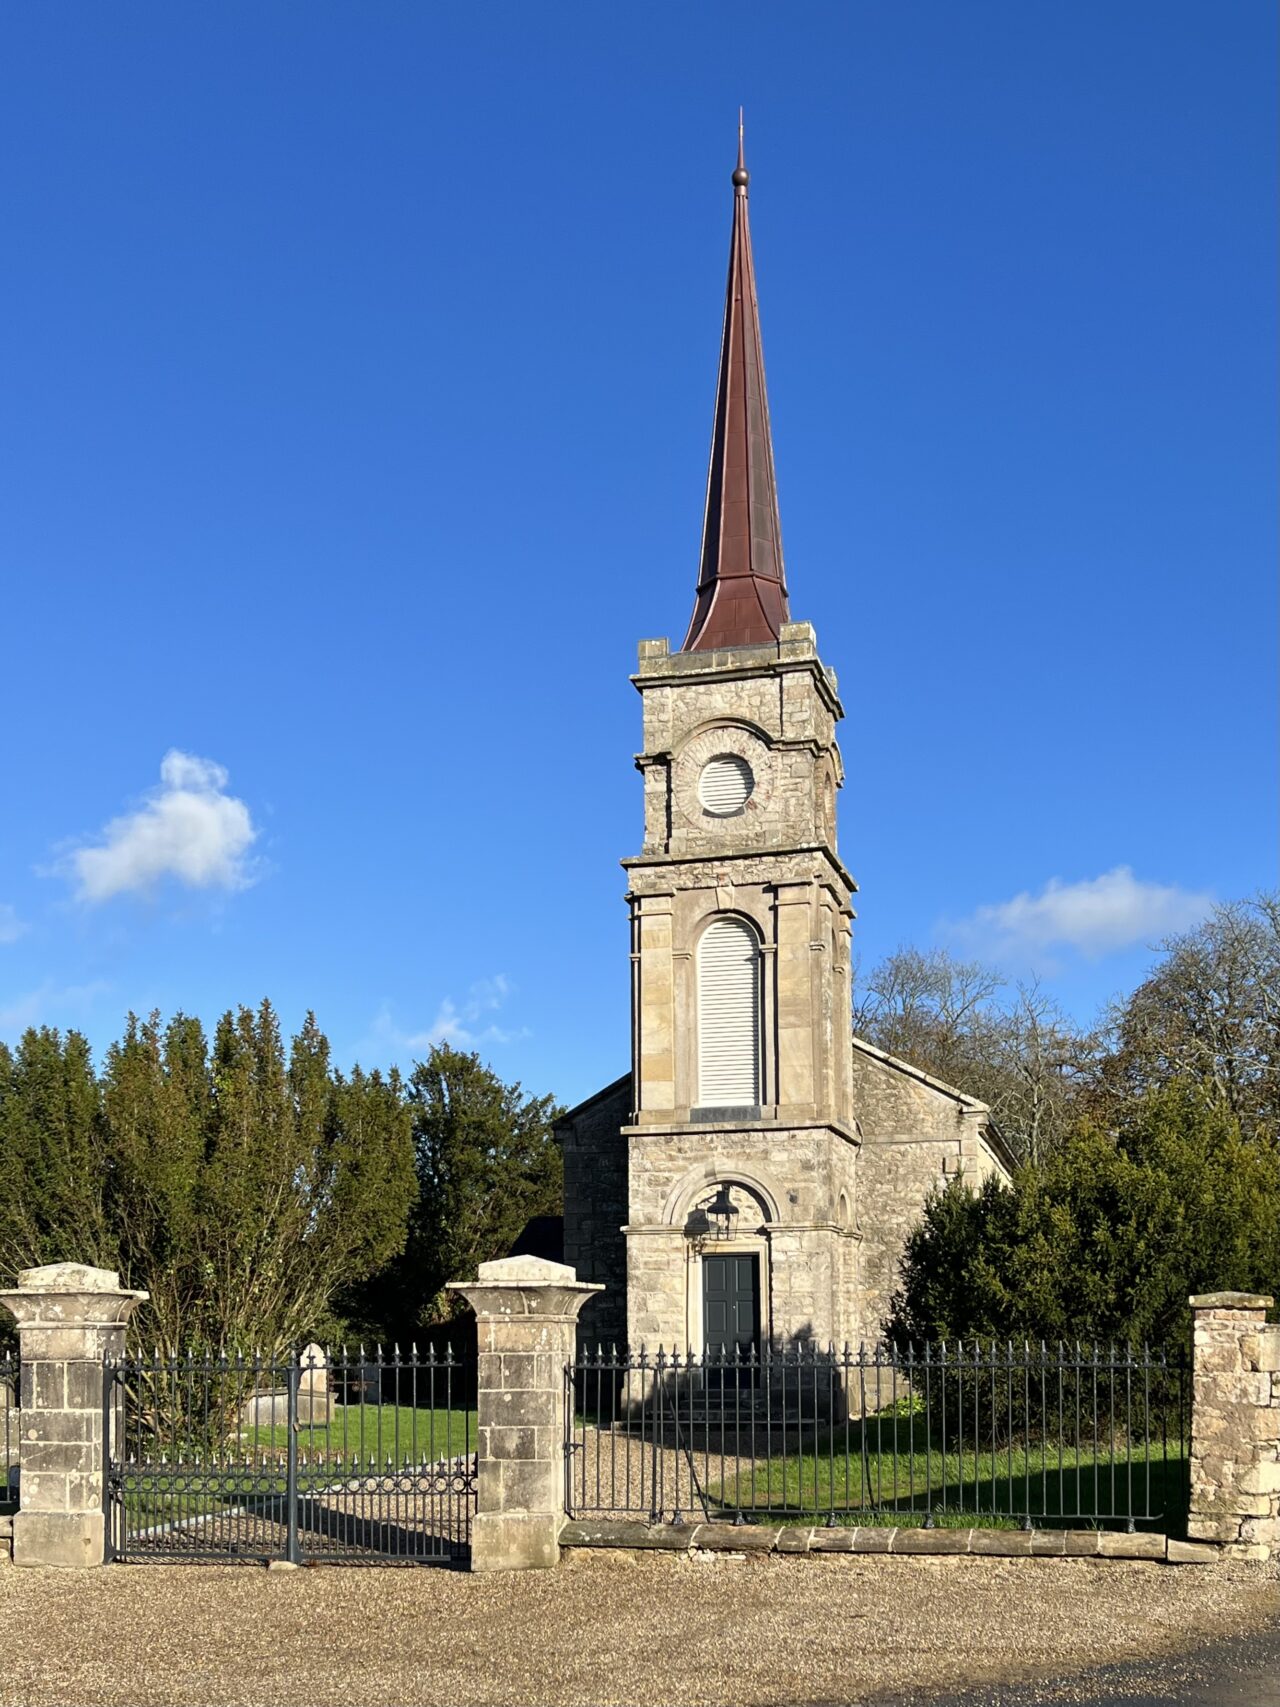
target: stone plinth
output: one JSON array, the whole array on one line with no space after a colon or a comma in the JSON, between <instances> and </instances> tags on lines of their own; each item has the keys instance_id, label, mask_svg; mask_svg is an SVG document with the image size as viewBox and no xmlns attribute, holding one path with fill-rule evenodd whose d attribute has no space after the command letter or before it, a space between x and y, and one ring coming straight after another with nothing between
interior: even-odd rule
<instances>
[{"instance_id":1,"label":"stone plinth","mask_svg":"<svg viewBox=\"0 0 1280 1707\"><path fill-rule=\"evenodd\" d=\"M104 1474L109 1445L103 1438L103 1359L123 1352L125 1323L147 1293L122 1289L116 1272L63 1262L20 1272L17 1291L0 1293L0 1302L17 1320L21 1352L20 1507L13 1520L13 1555L16 1566L100 1566L105 1556Z\"/></svg>"},{"instance_id":2,"label":"stone plinth","mask_svg":"<svg viewBox=\"0 0 1280 1707\"><path fill-rule=\"evenodd\" d=\"M571 1267L526 1256L481 1263L477 1283L449 1283L474 1309L477 1320L478 1362L478 1498L472 1534L471 1569L477 1571L547 1568L559 1562L559 1534L565 1522L565 1365L573 1358L578 1315L585 1303L603 1289L597 1284L579 1283Z\"/></svg>"},{"instance_id":3,"label":"stone plinth","mask_svg":"<svg viewBox=\"0 0 1280 1707\"><path fill-rule=\"evenodd\" d=\"M1191 1491L1188 1533L1193 1540L1217 1543L1234 1556L1264 1560L1280 1548L1280 1325L1267 1325L1264 1314L1274 1301L1268 1296L1228 1292L1191 1297L1194 1315Z\"/></svg>"}]
</instances>

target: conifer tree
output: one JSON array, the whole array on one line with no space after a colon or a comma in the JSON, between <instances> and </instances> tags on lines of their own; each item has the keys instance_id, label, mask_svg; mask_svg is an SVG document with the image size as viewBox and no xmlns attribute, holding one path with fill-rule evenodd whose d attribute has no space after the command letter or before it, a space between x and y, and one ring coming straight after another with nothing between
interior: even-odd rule
<instances>
[{"instance_id":1,"label":"conifer tree","mask_svg":"<svg viewBox=\"0 0 1280 1707\"><path fill-rule=\"evenodd\" d=\"M1043 1164L1025 1163L1009 1188L992 1176L977 1190L961 1176L928 1199L922 1223L908 1239L901 1286L887 1330L894 1338L918 1340L964 1337L1099 1338L1185 1347L1190 1325L1187 1298L1192 1293L1233 1289L1280 1295L1280 1147L1274 1134L1247 1133L1210 1087L1176 1080L1129 1104L1116 1131L1085 1120Z\"/></svg>"},{"instance_id":2,"label":"conifer tree","mask_svg":"<svg viewBox=\"0 0 1280 1707\"><path fill-rule=\"evenodd\" d=\"M0 1267L10 1276L21 1268L70 1259L97 1264L111 1263L115 1246L103 1214L104 1164L101 1100L88 1043L82 1034L43 1027L27 1029L15 1050L0 1042Z\"/></svg>"},{"instance_id":3,"label":"conifer tree","mask_svg":"<svg viewBox=\"0 0 1280 1707\"><path fill-rule=\"evenodd\" d=\"M563 1181L561 1158L551 1130L559 1111L552 1096L529 1097L518 1083L507 1084L476 1055L440 1043L414 1069L407 1086L412 1117L418 1192L404 1255L365 1291L357 1306L367 1319L406 1339L466 1307L444 1288L449 1280L474 1277L478 1262L506 1255L526 1223L534 1216L562 1213Z\"/></svg>"},{"instance_id":4,"label":"conifer tree","mask_svg":"<svg viewBox=\"0 0 1280 1707\"><path fill-rule=\"evenodd\" d=\"M287 1053L275 1012L267 1003L223 1015L210 1046L199 1021L180 1014L163 1026L158 1015L128 1018L124 1037L108 1050L99 1080L82 1036L29 1030L15 1052L0 1046L0 1159L7 1187L0 1195L0 1262L6 1275L39 1262L75 1259L119 1268L126 1284L148 1290L151 1300L135 1318L137 1336L168 1354L256 1347L275 1353L330 1328L337 1294L380 1269L401 1250L416 1189L410 1115L398 1073L336 1072L323 1034L310 1013Z\"/></svg>"}]
</instances>

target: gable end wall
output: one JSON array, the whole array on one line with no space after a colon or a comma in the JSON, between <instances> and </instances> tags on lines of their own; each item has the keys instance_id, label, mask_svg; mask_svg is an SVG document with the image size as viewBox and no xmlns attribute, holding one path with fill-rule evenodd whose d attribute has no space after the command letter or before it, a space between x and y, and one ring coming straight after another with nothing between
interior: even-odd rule
<instances>
[{"instance_id":1,"label":"gable end wall","mask_svg":"<svg viewBox=\"0 0 1280 1707\"><path fill-rule=\"evenodd\" d=\"M860 1304L863 1337L869 1342L879 1339L901 1276L901 1261L908 1235L921 1219L927 1194L960 1171L975 1187L990 1174L1010 1177L987 1136L988 1111L914 1078L910 1073L853 1047L854 1108L864 1140L859 1158L859 1223L863 1235L860 1266Z\"/></svg>"}]
</instances>

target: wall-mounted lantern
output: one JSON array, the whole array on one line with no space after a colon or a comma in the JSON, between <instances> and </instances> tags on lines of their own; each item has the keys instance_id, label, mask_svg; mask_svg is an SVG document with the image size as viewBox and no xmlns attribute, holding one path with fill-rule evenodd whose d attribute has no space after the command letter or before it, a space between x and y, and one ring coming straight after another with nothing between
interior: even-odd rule
<instances>
[{"instance_id":1,"label":"wall-mounted lantern","mask_svg":"<svg viewBox=\"0 0 1280 1707\"><path fill-rule=\"evenodd\" d=\"M730 1187L727 1182L721 1184L715 1196L705 1209L705 1213L715 1239L724 1240L731 1238L736 1230L739 1216L739 1211L732 1199Z\"/></svg>"}]
</instances>

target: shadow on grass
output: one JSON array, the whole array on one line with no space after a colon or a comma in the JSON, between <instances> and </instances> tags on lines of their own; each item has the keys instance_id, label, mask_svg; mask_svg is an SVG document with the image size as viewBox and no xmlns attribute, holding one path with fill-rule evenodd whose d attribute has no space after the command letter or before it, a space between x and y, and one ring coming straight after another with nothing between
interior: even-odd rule
<instances>
[{"instance_id":1,"label":"shadow on grass","mask_svg":"<svg viewBox=\"0 0 1280 1707\"><path fill-rule=\"evenodd\" d=\"M800 1517L860 1523L923 1523L928 1516L937 1525L1016 1527L1025 1518L1039 1526L1155 1528L1178 1534L1185 1525L1188 1502L1188 1459L1173 1443L1158 1456L1149 1456L1143 1446L1133 1450L1063 1446L1049 1442L1034 1447L955 1453L844 1453L842 1438L838 1453L831 1442L826 1453L774 1455L707 1483L708 1498L722 1512L762 1517Z\"/></svg>"},{"instance_id":2,"label":"shadow on grass","mask_svg":"<svg viewBox=\"0 0 1280 1707\"><path fill-rule=\"evenodd\" d=\"M749 1416L649 1417L639 1434L629 1417L599 1429L589 1465L605 1484L618 1480L626 1507L646 1492L626 1463L629 1452L640 1465L651 1452L667 1503L747 1518L858 1523L924 1523L1012 1527L1026 1520L1043 1526L1138 1527L1181 1533L1188 1505L1189 1468L1185 1442L1162 1430L1152 1438L1127 1438L1107 1424L1077 1440L1046 1436L999 1441L960 1438L919 1407L903 1406L839 1424L802 1417L763 1420Z\"/></svg>"}]
</instances>

